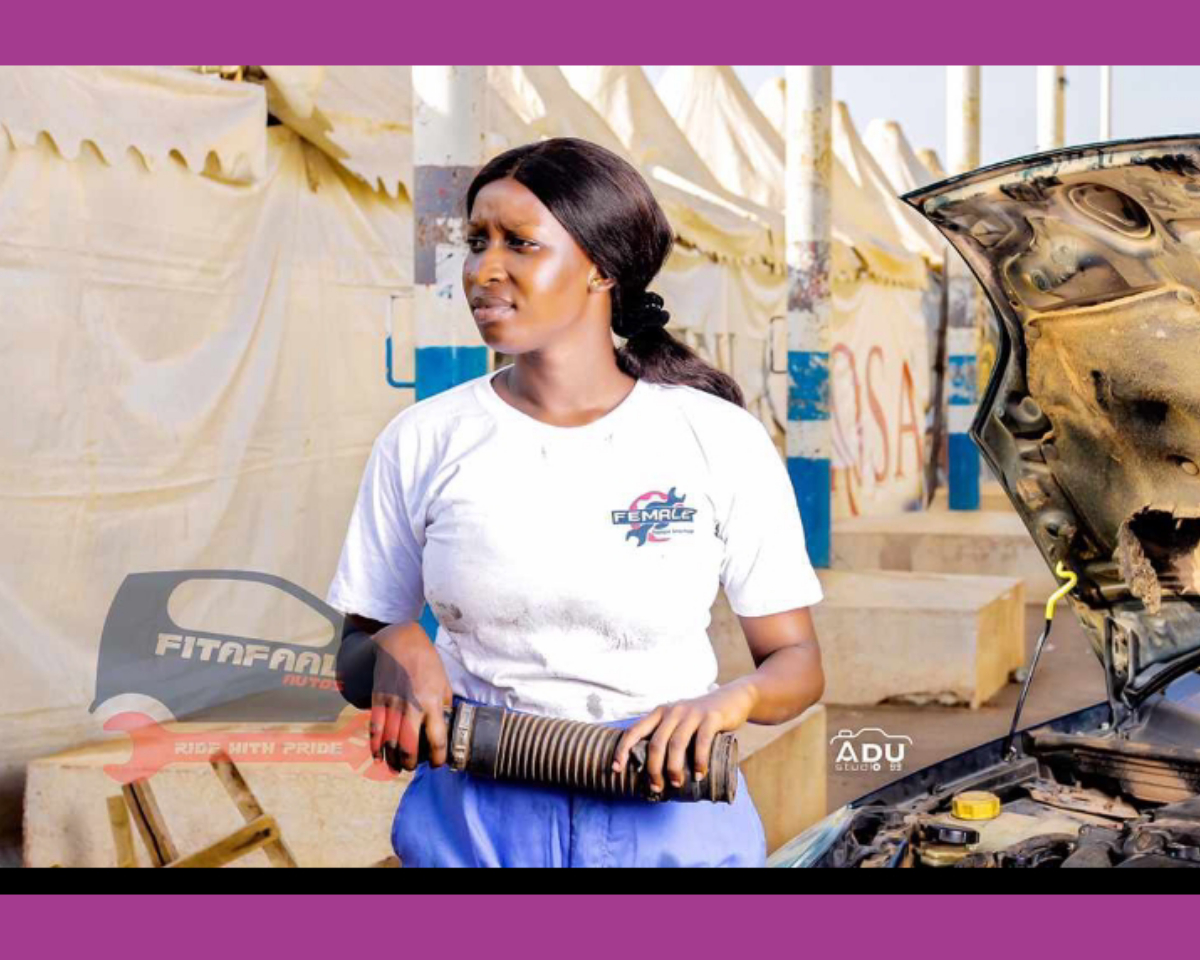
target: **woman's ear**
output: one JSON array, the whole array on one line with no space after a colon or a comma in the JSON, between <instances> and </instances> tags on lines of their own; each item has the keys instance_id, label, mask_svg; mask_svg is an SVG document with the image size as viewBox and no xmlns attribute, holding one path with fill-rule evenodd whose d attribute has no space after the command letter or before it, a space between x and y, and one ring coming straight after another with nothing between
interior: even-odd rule
<instances>
[{"instance_id":1,"label":"woman's ear","mask_svg":"<svg viewBox=\"0 0 1200 960\"><path fill-rule=\"evenodd\" d=\"M614 286L614 281L600 276L594 272L589 279L588 284L589 292L597 292L609 290Z\"/></svg>"}]
</instances>

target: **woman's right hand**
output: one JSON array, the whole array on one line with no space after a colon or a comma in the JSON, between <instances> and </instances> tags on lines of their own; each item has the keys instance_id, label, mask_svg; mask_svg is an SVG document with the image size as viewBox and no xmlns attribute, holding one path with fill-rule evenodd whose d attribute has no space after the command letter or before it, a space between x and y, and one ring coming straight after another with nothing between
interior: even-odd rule
<instances>
[{"instance_id":1,"label":"woman's right hand","mask_svg":"<svg viewBox=\"0 0 1200 960\"><path fill-rule=\"evenodd\" d=\"M448 735L444 713L452 704L452 691L440 657L430 639L418 622L387 626L373 636L376 652L370 719L370 741L372 756L383 760L385 744L398 756L402 768L409 771L416 769L422 729L429 745L429 764L434 767L446 764Z\"/></svg>"}]
</instances>

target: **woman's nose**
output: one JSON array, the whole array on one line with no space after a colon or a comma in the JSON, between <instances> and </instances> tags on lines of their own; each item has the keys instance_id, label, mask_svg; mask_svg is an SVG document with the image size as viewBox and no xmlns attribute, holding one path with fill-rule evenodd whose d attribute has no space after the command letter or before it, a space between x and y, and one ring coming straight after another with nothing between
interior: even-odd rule
<instances>
[{"instance_id":1,"label":"woman's nose","mask_svg":"<svg viewBox=\"0 0 1200 960\"><path fill-rule=\"evenodd\" d=\"M492 245L489 246L474 257L474 281L480 285L485 285L493 281L503 281L507 276L503 261L502 250ZM469 258L467 262L470 271L471 262Z\"/></svg>"}]
</instances>

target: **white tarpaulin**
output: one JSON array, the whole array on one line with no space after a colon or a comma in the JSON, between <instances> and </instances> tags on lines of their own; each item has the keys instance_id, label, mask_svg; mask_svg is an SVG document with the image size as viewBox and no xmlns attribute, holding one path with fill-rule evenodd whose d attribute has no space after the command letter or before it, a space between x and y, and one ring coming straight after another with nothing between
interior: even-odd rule
<instances>
[{"instance_id":1,"label":"white tarpaulin","mask_svg":"<svg viewBox=\"0 0 1200 960\"><path fill-rule=\"evenodd\" d=\"M833 205L833 346L830 359L835 517L893 512L918 506L923 483L921 460L929 382L923 297L930 276L924 259L907 247L887 206L890 189L881 188L884 177L859 141L847 112L839 105L834 117ZM729 66L672 66L657 85L664 103L704 161L727 188L776 210L784 204L784 147L782 137L755 105ZM770 380L770 392L777 417L785 410L786 376L777 374Z\"/></svg>"},{"instance_id":2,"label":"white tarpaulin","mask_svg":"<svg viewBox=\"0 0 1200 960\"><path fill-rule=\"evenodd\" d=\"M98 721L88 715L104 618L125 574L142 571L227 568L277 574L323 597L338 556L363 465L377 432L412 396L385 385L382 340L389 307L395 314L400 377L412 373L407 291L411 284L413 223L410 205L369 190L284 126L264 130L261 176L247 184L195 173L166 155L151 173L137 157L118 152L110 164L89 146L69 161L44 136L15 147L0 136L0 401L7 413L0 439L0 600L5 613L0 629L5 668L0 681L0 818L10 824L22 762L96 733ZM276 633L275 606L242 605L238 633L268 637ZM185 74L187 81L233 90L235 115L243 97L263 99L263 89ZM114 84L101 77L107 106L94 117L100 128L127 110ZM133 91L142 109L155 102L165 125L181 114L190 98L146 98ZM219 606L211 593L183 611L211 613ZM85 104L57 104L62 113L85 118ZM74 129L82 141L96 140L81 121ZM143 132L153 130L152 116L142 116Z\"/></svg>"},{"instance_id":3,"label":"white tarpaulin","mask_svg":"<svg viewBox=\"0 0 1200 960\"><path fill-rule=\"evenodd\" d=\"M216 158L209 171L240 182L261 177L266 163L266 109L262 91L249 85L227 83L186 70L162 67L33 66L0 68L0 126L15 147L30 147L41 134L50 137L61 156L74 160L88 142L111 164L122 160L129 149L135 150L151 170L167 161L172 153L178 154L192 171L201 172Z\"/></svg>"},{"instance_id":4,"label":"white tarpaulin","mask_svg":"<svg viewBox=\"0 0 1200 960\"><path fill-rule=\"evenodd\" d=\"M411 70L407 67L357 66L298 67L289 66L264 66L268 78L267 87L270 109L272 113L369 185L394 197L407 190L412 168L412 95Z\"/></svg>"}]
</instances>

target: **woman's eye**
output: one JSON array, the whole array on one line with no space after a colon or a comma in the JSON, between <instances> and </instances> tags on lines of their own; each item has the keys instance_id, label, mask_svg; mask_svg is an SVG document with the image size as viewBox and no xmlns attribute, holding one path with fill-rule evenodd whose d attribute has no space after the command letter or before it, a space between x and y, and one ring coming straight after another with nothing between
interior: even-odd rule
<instances>
[{"instance_id":1,"label":"woman's eye","mask_svg":"<svg viewBox=\"0 0 1200 960\"><path fill-rule=\"evenodd\" d=\"M481 252L488 246L488 238L483 236L468 237L466 242L468 247L471 251L476 253ZM532 249L537 247L536 242L530 241L517 237L510 237L506 240L509 245L519 249Z\"/></svg>"}]
</instances>

